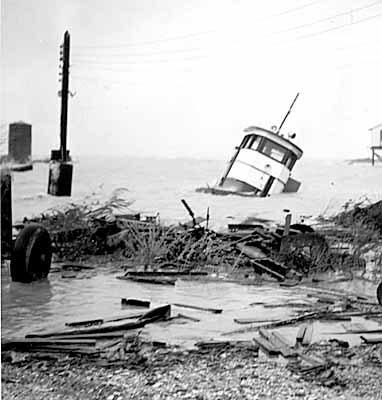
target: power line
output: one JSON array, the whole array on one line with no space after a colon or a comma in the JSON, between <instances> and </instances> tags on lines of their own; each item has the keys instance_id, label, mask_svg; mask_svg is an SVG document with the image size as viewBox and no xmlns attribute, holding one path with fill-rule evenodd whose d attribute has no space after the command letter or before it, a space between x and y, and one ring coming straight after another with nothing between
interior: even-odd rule
<instances>
[{"instance_id":1,"label":"power line","mask_svg":"<svg viewBox=\"0 0 382 400\"><path fill-rule=\"evenodd\" d=\"M371 16L370 16L354 22L351 22L324 30L301 36L296 39L298 40L304 39L320 35L329 32L340 29L355 25L374 19L378 18L382 16L382 12Z\"/></svg>"},{"instance_id":2,"label":"power line","mask_svg":"<svg viewBox=\"0 0 382 400\"><path fill-rule=\"evenodd\" d=\"M287 33L296 30L308 27L337 18L341 16L347 15L352 13L353 12L361 11L375 6L379 4L382 4L380 0L379 0L364 6L360 7L348 10L348 11L343 12L332 15L309 23L302 24L297 26L276 32L274 33L276 34Z\"/></svg>"},{"instance_id":3,"label":"power line","mask_svg":"<svg viewBox=\"0 0 382 400\"><path fill-rule=\"evenodd\" d=\"M168 42L181 40L198 37L202 37L208 35L219 33L219 31L215 30L209 30L207 31L197 32L181 35L159 39L146 41L116 44L106 45L77 45L76 48L83 49L106 49L117 48L132 47L148 45L160 43L164 43ZM256 18L255 20L265 20L281 16L300 11L324 0L315 0L297 7L287 9L281 12L263 17Z\"/></svg>"}]
</instances>

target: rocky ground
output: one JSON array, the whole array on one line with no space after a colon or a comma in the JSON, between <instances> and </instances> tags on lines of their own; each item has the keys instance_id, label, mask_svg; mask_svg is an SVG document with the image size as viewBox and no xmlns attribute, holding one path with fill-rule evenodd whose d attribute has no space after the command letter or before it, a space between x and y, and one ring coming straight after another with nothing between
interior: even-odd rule
<instances>
[{"instance_id":1,"label":"rocky ground","mask_svg":"<svg viewBox=\"0 0 382 400\"><path fill-rule=\"evenodd\" d=\"M81 358L58 358L44 359L27 356L9 357L9 354L3 354L2 372L2 395L4 399L105 399L109 400L138 399L297 399L382 399L382 344L348 349L340 355L327 371L305 375L298 372L285 363L246 351L231 350L185 351L177 349L158 349L131 362L106 367L99 365L99 361ZM317 351L317 345L311 348L313 353Z\"/></svg>"}]
</instances>

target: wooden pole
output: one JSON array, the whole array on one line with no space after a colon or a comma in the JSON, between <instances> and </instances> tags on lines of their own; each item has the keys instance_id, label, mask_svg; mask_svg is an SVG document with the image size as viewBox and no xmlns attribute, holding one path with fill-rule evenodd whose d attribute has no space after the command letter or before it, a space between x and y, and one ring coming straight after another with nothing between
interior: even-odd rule
<instances>
[{"instance_id":1,"label":"wooden pole","mask_svg":"<svg viewBox=\"0 0 382 400\"><path fill-rule=\"evenodd\" d=\"M63 52L63 61L62 78L61 101L61 110L60 133L60 144L61 160L65 162L67 159L67 128L68 106L68 99L69 77L69 70L70 48L70 36L67 30L64 35Z\"/></svg>"},{"instance_id":2,"label":"wooden pole","mask_svg":"<svg viewBox=\"0 0 382 400\"><path fill-rule=\"evenodd\" d=\"M48 194L56 196L71 196L71 191L73 170L73 166L68 158L69 152L67 149L67 129L68 107L69 79L70 40L70 36L67 30L64 35L64 41L62 47L62 78L61 101L60 137L60 150L52 150L52 154L49 169Z\"/></svg>"},{"instance_id":3,"label":"wooden pole","mask_svg":"<svg viewBox=\"0 0 382 400\"><path fill-rule=\"evenodd\" d=\"M12 179L10 171L5 170L1 169L1 254L2 258L11 256L12 246Z\"/></svg>"}]
</instances>

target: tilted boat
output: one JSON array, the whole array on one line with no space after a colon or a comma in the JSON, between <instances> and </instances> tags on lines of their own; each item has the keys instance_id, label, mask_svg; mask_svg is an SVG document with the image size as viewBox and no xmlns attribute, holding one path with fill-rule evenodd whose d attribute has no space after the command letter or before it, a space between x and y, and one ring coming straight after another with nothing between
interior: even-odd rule
<instances>
[{"instance_id":1,"label":"tilted boat","mask_svg":"<svg viewBox=\"0 0 382 400\"><path fill-rule=\"evenodd\" d=\"M205 189L198 189L198 191L206 192L216 194L237 194L247 196L258 196L263 197L284 192L297 192L301 184L290 176L296 161L302 157L303 151L290 140L295 137L295 133L287 138L282 135L280 131L294 104L297 99L299 94L297 94L288 112L285 116L279 128L275 127L271 130L266 129L256 126L249 127L244 130L245 134L240 145L236 149L235 154L229 162L226 171L216 186Z\"/></svg>"}]
</instances>

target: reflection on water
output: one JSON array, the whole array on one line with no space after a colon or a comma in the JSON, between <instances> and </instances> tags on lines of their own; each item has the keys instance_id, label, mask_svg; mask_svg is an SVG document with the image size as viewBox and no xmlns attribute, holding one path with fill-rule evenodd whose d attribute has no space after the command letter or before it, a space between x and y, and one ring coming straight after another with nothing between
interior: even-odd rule
<instances>
[{"instance_id":1,"label":"reflection on water","mask_svg":"<svg viewBox=\"0 0 382 400\"><path fill-rule=\"evenodd\" d=\"M137 298L151 301L152 306L168 303L181 303L213 308L223 308L223 314L215 314L172 306L172 316L181 313L200 319L197 323L188 321L183 325L180 320L172 323L165 322L147 326L144 331L153 338L174 344L191 345L195 340L219 338L221 333L244 327L233 322L234 318L280 319L292 316L294 311L288 308L265 308L261 305L249 305L256 302L279 303L306 300L304 294L293 289L280 288L276 285L259 286L241 285L231 283L178 280L175 286L145 284L115 279L118 274L102 270L87 279L63 279L60 272L52 272L49 276L49 280L24 284L10 282L8 271L2 268L2 338L22 337L29 333L40 331L55 331L64 329L66 322L99 318L107 318L130 314L131 310L121 309L121 297ZM330 337L325 334L343 331L342 324L314 322L314 340ZM293 326L282 329L291 340L291 344L298 328ZM244 334L228 336L232 339L253 339L254 332ZM353 322L361 322L373 328L376 323L353 317ZM358 336L346 337L342 335L338 338L349 340L354 344L359 342ZM359 289L368 294L373 293L369 285L365 283Z\"/></svg>"}]
</instances>

